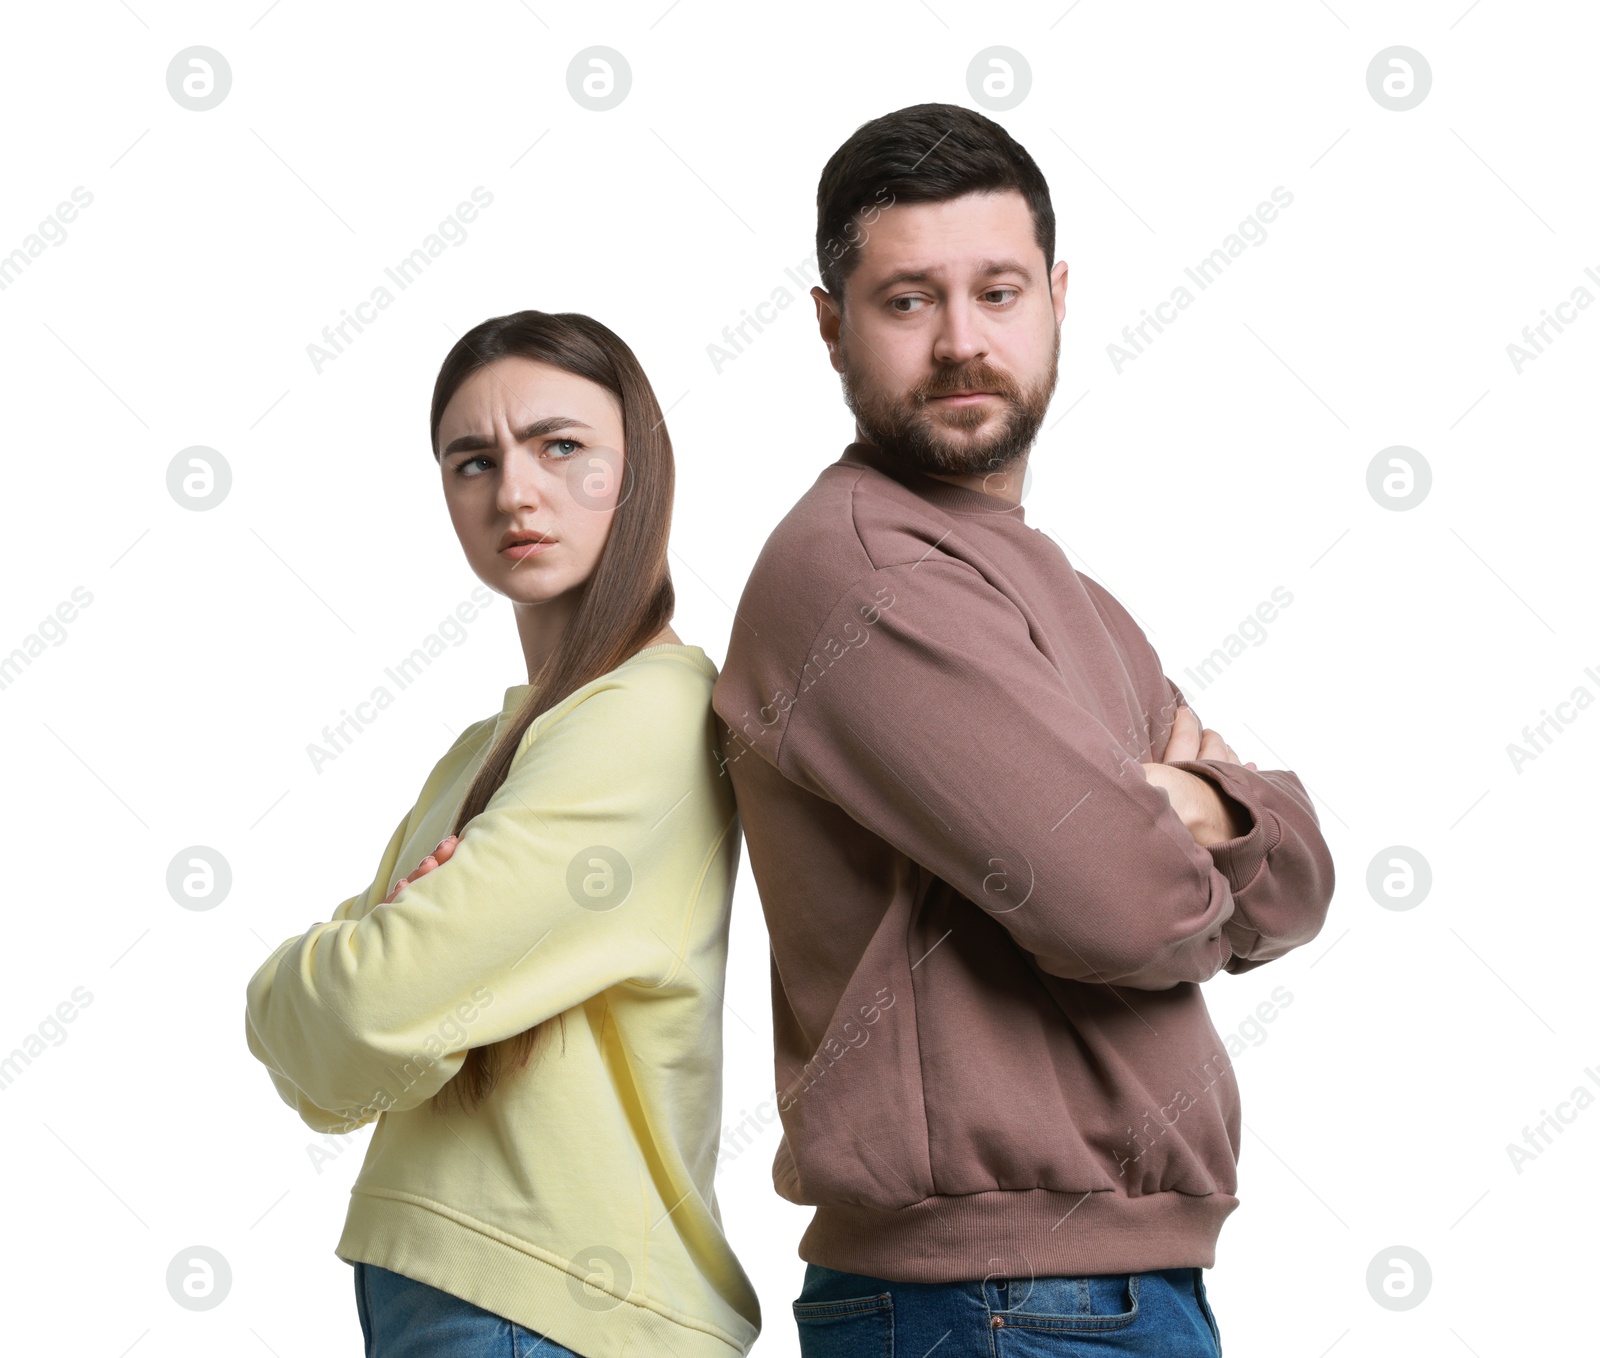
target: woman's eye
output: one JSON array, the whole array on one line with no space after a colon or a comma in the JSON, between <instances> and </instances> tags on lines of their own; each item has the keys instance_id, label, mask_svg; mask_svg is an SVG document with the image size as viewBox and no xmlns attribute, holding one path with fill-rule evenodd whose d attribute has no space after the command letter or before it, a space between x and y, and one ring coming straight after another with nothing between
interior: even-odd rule
<instances>
[{"instance_id":1,"label":"woman's eye","mask_svg":"<svg viewBox=\"0 0 1600 1358\"><path fill-rule=\"evenodd\" d=\"M467 469L478 463L489 463L489 458L482 455L467 459L456 465L456 475L470 477L478 474Z\"/></svg>"},{"instance_id":2,"label":"woman's eye","mask_svg":"<svg viewBox=\"0 0 1600 1358\"><path fill-rule=\"evenodd\" d=\"M581 448L582 444L572 438L562 438L552 440L547 444L547 448L555 448L565 444L570 450L562 456L569 457Z\"/></svg>"}]
</instances>

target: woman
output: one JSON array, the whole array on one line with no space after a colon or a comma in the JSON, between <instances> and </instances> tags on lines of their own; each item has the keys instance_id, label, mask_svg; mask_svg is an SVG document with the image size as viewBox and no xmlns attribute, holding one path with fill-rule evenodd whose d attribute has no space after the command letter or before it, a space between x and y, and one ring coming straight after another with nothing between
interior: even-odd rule
<instances>
[{"instance_id":1,"label":"woman","mask_svg":"<svg viewBox=\"0 0 1600 1358\"><path fill-rule=\"evenodd\" d=\"M728 778L721 772L710 696L716 665L673 632L667 546L674 482L672 450L655 394L632 352L611 330L583 315L526 311L485 321L456 343L433 391L430 432L451 519L473 573L512 602L530 682L507 687L500 712L468 727L437 764L390 840L371 886L271 955L248 985L247 1044L303 1119L320 1132L377 1122L335 1253L353 1265L367 1358L661 1354L723 1358L747 1353L760 1328L759 1301L723 1233L713 1182L720 1134L721 1010L729 910L742 838Z\"/></svg>"}]
</instances>

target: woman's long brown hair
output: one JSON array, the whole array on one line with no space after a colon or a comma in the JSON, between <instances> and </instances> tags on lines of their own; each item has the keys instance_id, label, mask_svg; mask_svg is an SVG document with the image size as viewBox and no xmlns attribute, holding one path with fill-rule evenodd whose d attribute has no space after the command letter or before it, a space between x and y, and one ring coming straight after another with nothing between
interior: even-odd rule
<instances>
[{"instance_id":1,"label":"woman's long brown hair","mask_svg":"<svg viewBox=\"0 0 1600 1358\"><path fill-rule=\"evenodd\" d=\"M666 558L675 481L671 444L655 394L636 356L614 332L586 315L526 310L484 321L461 337L445 358L437 379L431 406L431 445L438 460L440 420L450 400L465 379L498 359L515 356L541 362L585 378L609 391L621 405L624 440L622 484L606 542L559 642L532 681L531 691L485 759L456 815L453 833L460 835L505 781L522 737L538 716L630 658L671 620L676 603ZM452 1102L470 1114L490 1095L501 1075L525 1066L546 1047L552 1027L565 1017L557 1015L509 1038L470 1050L462 1067L431 1101L436 1112Z\"/></svg>"}]
</instances>

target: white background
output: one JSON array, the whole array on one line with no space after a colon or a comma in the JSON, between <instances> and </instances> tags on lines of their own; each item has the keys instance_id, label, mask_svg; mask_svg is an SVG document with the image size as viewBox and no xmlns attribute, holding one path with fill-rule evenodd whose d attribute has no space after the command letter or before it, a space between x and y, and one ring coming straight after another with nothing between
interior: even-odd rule
<instances>
[{"instance_id":1,"label":"white background","mask_svg":"<svg viewBox=\"0 0 1600 1358\"><path fill-rule=\"evenodd\" d=\"M998 117L1049 178L1070 277L1057 396L1034 454L1026 515L1132 609L1197 709L1247 760L1297 771L1314 794L1340 879L1323 935L1279 962L1205 987L1218 1032L1245 1032L1240 1198L1206 1279L1228 1354L1507 1354L1586 1341L1600 1111L1585 1108L1519 1171L1506 1147L1600 1073L1593 1007L1592 759L1600 714L1587 708L1519 770L1507 747L1578 686L1600 695L1592 563L1600 306L1587 309L1519 370L1506 347L1581 286L1600 298L1600 212L1593 172L1598 24L1588 5L1458 1L1206 4L876 2L845 7L678 4L213 5L109 2L15 9L0 54L6 149L0 254L20 247L79 185L94 201L0 292L9 464L0 655L83 587L93 600L0 695L10 905L0 983L0 1052L21 1044L79 986L93 1000L1 1094L13 1325L98 1353L341 1355L361 1349L349 1269L332 1255L367 1131L323 1169L243 1041L244 983L268 951L360 889L433 759L526 673L504 600L320 774L305 750L471 592L427 442L428 399L440 360L466 327L521 307L589 312L629 341L668 409L679 474L672 556L679 634L722 662L739 591L765 535L852 433L804 291L784 273L812 259L816 178L829 154L862 121L916 101L975 102L966 69L983 48L1012 47L1032 70L1029 96ZM758 1353L792 1354L803 1210L773 1193L771 1124L718 1177L724 1222L764 1306ZM767 939L746 861L731 926L724 1122L772 1097ZM494 201L427 273L319 373L306 350L480 184ZM1119 372L1110 346L1281 184L1294 200L1225 274ZM165 888L169 862L188 845L212 846L232 866L232 893L215 911L181 910ZM168 1261L196 1243L221 1251L234 1272L226 1304L194 1314L167 1295ZM617 108L595 113L568 94L568 61L593 44L624 54L633 86ZM221 51L233 71L227 99L195 113L168 94L167 64L193 44ZM1426 56L1433 86L1417 107L1391 112L1368 93L1368 62L1397 43ZM216 449L234 478L218 508L193 513L167 492L167 466L192 444ZM1422 504L1396 512L1368 493L1367 466L1393 444L1420 452L1433 474ZM1421 1305L1395 1312L1373 1300L1368 1265L1398 1244L1422 1253L1433 1279ZM1413 909L1384 908L1367 889L1368 865L1396 845L1426 859L1433 887ZM1280 585L1294 602L1204 690L1184 676ZM797 301L719 373L706 347L783 285ZM1268 1026L1247 1023L1276 986L1293 995Z\"/></svg>"}]
</instances>

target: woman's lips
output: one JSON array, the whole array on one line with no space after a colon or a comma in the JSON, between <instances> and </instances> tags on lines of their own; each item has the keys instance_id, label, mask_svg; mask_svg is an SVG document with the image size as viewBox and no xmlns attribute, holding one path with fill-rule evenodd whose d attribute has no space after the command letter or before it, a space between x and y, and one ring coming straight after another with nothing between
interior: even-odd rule
<instances>
[{"instance_id":1,"label":"woman's lips","mask_svg":"<svg viewBox=\"0 0 1600 1358\"><path fill-rule=\"evenodd\" d=\"M500 554L515 560L541 553L556 545L554 540L546 540L539 542L518 543L501 550Z\"/></svg>"}]
</instances>

